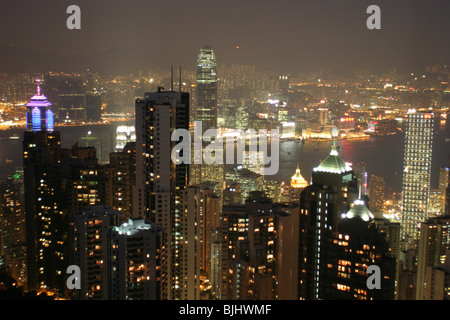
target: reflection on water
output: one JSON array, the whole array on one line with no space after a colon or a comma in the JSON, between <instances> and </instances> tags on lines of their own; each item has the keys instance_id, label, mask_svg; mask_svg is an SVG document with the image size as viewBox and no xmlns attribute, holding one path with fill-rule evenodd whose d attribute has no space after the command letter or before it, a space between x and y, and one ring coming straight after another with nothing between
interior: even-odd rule
<instances>
[{"instance_id":1,"label":"reflection on water","mask_svg":"<svg viewBox=\"0 0 450 320\"><path fill-rule=\"evenodd\" d=\"M367 164L366 169L369 174L376 173L381 174L386 182L386 186L394 192L401 192L404 134L400 133L394 136L382 137L372 137L360 140L344 140L335 142L340 148L339 153L344 160L355 164L362 162ZM280 143L280 168L277 174L265 178L289 183L290 179L299 164L301 172L307 181L311 181L311 173L314 167L318 166L328 155L333 141L321 142L307 141L301 144L295 141L285 141ZM116 127L121 124L85 127L63 127L58 129L61 133L62 147L69 148L80 138L86 136L88 131L92 131L92 136L101 136L103 160L107 159L109 153L114 151L114 140ZM450 124L439 122L436 126L433 147L431 188L437 188L439 172L439 168L450 165L450 141L446 141L450 136ZM14 173L15 167L22 166L22 144L21 140L0 139L0 177ZM1 137L7 137L17 134L22 138L22 131L2 132Z\"/></svg>"},{"instance_id":2,"label":"reflection on water","mask_svg":"<svg viewBox=\"0 0 450 320\"><path fill-rule=\"evenodd\" d=\"M346 161L355 165L362 162L366 163L366 169L369 174L376 173L381 174L385 179L387 188L395 192L401 192L403 157L404 134L400 133L394 136L378 137L371 136L370 138L354 140L345 140L337 141L336 144L340 148L339 152L341 157ZM319 165L321 161L327 157L331 149L333 141L321 142L306 141L304 144L292 141L280 142L280 169L277 175L267 177L268 179L289 182L298 164L305 179L310 182L313 168ZM441 122L435 128L435 134L433 146L432 163L432 171L431 184L432 188L437 188L440 167L450 166L450 141L446 141L450 136L450 125Z\"/></svg>"}]
</instances>

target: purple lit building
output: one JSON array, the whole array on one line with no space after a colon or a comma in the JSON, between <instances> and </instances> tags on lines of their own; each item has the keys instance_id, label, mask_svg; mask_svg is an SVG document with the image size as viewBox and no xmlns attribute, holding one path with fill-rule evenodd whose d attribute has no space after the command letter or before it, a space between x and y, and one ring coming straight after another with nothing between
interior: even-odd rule
<instances>
[{"instance_id":1,"label":"purple lit building","mask_svg":"<svg viewBox=\"0 0 450 320\"><path fill-rule=\"evenodd\" d=\"M37 79L38 84L37 89L37 95L33 96L27 105L26 120L26 130L35 132L40 131L49 132L53 132L54 124L54 118L53 111L49 108L53 105L47 100L47 97L41 94L40 83Z\"/></svg>"}]
</instances>

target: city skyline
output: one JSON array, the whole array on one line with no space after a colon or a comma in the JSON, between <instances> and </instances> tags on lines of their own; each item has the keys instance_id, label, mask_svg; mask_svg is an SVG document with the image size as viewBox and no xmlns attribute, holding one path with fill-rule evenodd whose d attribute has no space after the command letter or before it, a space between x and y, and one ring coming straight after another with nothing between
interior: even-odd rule
<instances>
[{"instance_id":1,"label":"city skyline","mask_svg":"<svg viewBox=\"0 0 450 320\"><path fill-rule=\"evenodd\" d=\"M64 300L154 300L191 301L234 300L254 302L285 300L450 300L450 69L447 18L449 4L440 0L426 4L423 0L393 2L314 2L212 2L202 1L161 3L118 0L54 4L24 1L23 25L14 25L9 16L0 22L0 30L9 24L11 32L0 35L0 299L21 298ZM5 12L17 12L19 5L9 2ZM72 23L68 19L68 7L74 9ZM369 5L375 13L370 28Z\"/></svg>"}]
</instances>

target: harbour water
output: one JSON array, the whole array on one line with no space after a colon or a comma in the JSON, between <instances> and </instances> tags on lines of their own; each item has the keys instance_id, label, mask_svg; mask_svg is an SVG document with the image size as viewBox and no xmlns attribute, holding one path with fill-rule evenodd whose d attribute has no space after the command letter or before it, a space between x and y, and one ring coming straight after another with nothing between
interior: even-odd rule
<instances>
[{"instance_id":1,"label":"harbour water","mask_svg":"<svg viewBox=\"0 0 450 320\"><path fill-rule=\"evenodd\" d=\"M355 165L362 162L366 164L366 169L369 175L373 173L382 175L386 182L387 191L396 192L401 192L403 157L404 133L391 136L377 137L373 136L364 139L336 141L340 149L339 153L344 160ZM298 164L305 179L310 181L313 168L328 156L331 149L332 141L319 142L309 141L302 143L295 141L281 141L280 146L280 167L277 174L265 178L288 183ZM106 125L91 125L76 127L59 127L55 128L61 133L61 143L63 148L69 148L83 137L87 137L90 131L90 137L97 137L97 141L101 146L101 159L107 162L109 153L114 151L116 127L127 123L115 123ZM23 129L14 129L0 132L0 178L13 174L16 167L22 166L22 143ZM450 126L449 121L443 123L438 120L435 124L435 132L433 146L431 185L432 189L437 188L440 168L450 166L450 141L445 140L450 138Z\"/></svg>"}]
</instances>

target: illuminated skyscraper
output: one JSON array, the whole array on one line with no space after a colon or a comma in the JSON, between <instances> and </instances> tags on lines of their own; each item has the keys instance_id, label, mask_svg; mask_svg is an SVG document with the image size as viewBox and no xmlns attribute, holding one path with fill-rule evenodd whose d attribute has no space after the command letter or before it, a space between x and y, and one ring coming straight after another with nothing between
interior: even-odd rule
<instances>
[{"instance_id":1,"label":"illuminated skyscraper","mask_svg":"<svg viewBox=\"0 0 450 320\"><path fill-rule=\"evenodd\" d=\"M110 206L99 205L87 206L80 212L74 211L70 216L71 245L72 263L80 267L81 288L72 292L77 299L86 300L92 299L97 300L105 300L109 298L108 293L109 271L110 265L113 261L109 256L111 244L109 240L109 236L110 228L120 225L123 220L123 214L116 210L113 210Z\"/></svg>"},{"instance_id":2,"label":"illuminated skyscraper","mask_svg":"<svg viewBox=\"0 0 450 320\"><path fill-rule=\"evenodd\" d=\"M134 219L115 227L110 230L110 258L109 296L111 300L160 300L160 288L163 269L160 267L163 256L161 253L161 228L153 224L147 223L142 219Z\"/></svg>"},{"instance_id":3,"label":"illuminated skyscraper","mask_svg":"<svg viewBox=\"0 0 450 320\"><path fill-rule=\"evenodd\" d=\"M369 201L370 209L373 211L381 211L383 208L384 199L385 195L385 182L382 176L374 174L373 173L370 177L369 184Z\"/></svg>"},{"instance_id":4,"label":"illuminated skyscraper","mask_svg":"<svg viewBox=\"0 0 450 320\"><path fill-rule=\"evenodd\" d=\"M450 234L450 217L444 216L430 218L422 222L421 227L421 233L418 245L417 266L416 300L432 300L431 293L433 291L433 287L438 287L443 284L444 281L431 281L431 277L433 272L433 268L438 267L444 263L448 257L450 246L449 240ZM449 292L445 292L446 297ZM442 289L441 294L444 293Z\"/></svg>"},{"instance_id":5,"label":"illuminated skyscraper","mask_svg":"<svg viewBox=\"0 0 450 320\"><path fill-rule=\"evenodd\" d=\"M412 240L418 240L420 224L428 218L427 206L429 197L432 154L433 130L434 117L433 113L410 110L407 115L405 145L404 154L403 181L402 189L403 197L402 226L404 238L408 237Z\"/></svg>"},{"instance_id":6,"label":"illuminated skyscraper","mask_svg":"<svg viewBox=\"0 0 450 320\"><path fill-rule=\"evenodd\" d=\"M30 131L37 132L52 132L54 127L54 117L53 112L50 107L53 105L47 100L47 97L41 94L40 81L41 80L37 80L37 94L32 97L30 101L26 106L27 107L26 116L26 129L29 133Z\"/></svg>"},{"instance_id":7,"label":"illuminated skyscraper","mask_svg":"<svg viewBox=\"0 0 450 320\"><path fill-rule=\"evenodd\" d=\"M145 98L136 100L136 183L133 195L133 217L143 219L163 228L164 238L162 243L163 257L161 288L161 299L199 299L200 255L200 203L201 197L199 188L188 187L189 179L188 164L182 163L175 163L171 158L172 151L179 142L171 140L172 132L176 129L189 130L189 94L184 92L164 91L160 87L157 93L145 93Z\"/></svg>"},{"instance_id":8,"label":"illuminated skyscraper","mask_svg":"<svg viewBox=\"0 0 450 320\"><path fill-rule=\"evenodd\" d=\"M357 181L352 167L340 157L334 145L333 146L330 155L317 167L313 169L312 176L312 184L304 189L300 196L300 223L299 246L299 272L298 276L299 284L299 289L298 293L300 299L319 299L323 296L321 290L323 265L324 261L322 255L323 250L322 246L327 240L327 235L336 230L343 214L349 211L351 203L356 200L358 194Z\"/></svg>"},{"instance_id":9,"label":"illuminated skyscraper","mask_svg":"<svg viewBox=\"0 0 450 320\"><path fill-rule=\"evenodd\" d=\"M56 289L63 290L65 285L64 277L66 272L64 247L65 225L64 221L65 217L61 203L62 196L61 177L59 169L61 158L60 137L59 132L53 132L53 114L50 108L51 104L40 92L40 87L38 82L37 94L33 96L27 106L26 120L27 124L24 134L23 144L24 187L25 199L27 258L27 272L28 290L52 290Z\"/></svg>"},{"instance_id":10,"label":"illuminated skyscraper","mask_svg":"<svg viewBox=\"0 0 450 320\"><path fill-rule=\"evenodd\" d=\"M213 128L217 128L217 82L216 59L214 51L211 47L205 46L199 51L197 65L197 74L196 107L195 114L193 114L195 121L202 121L203 131Z\"/></svg>"}]
</instances>

